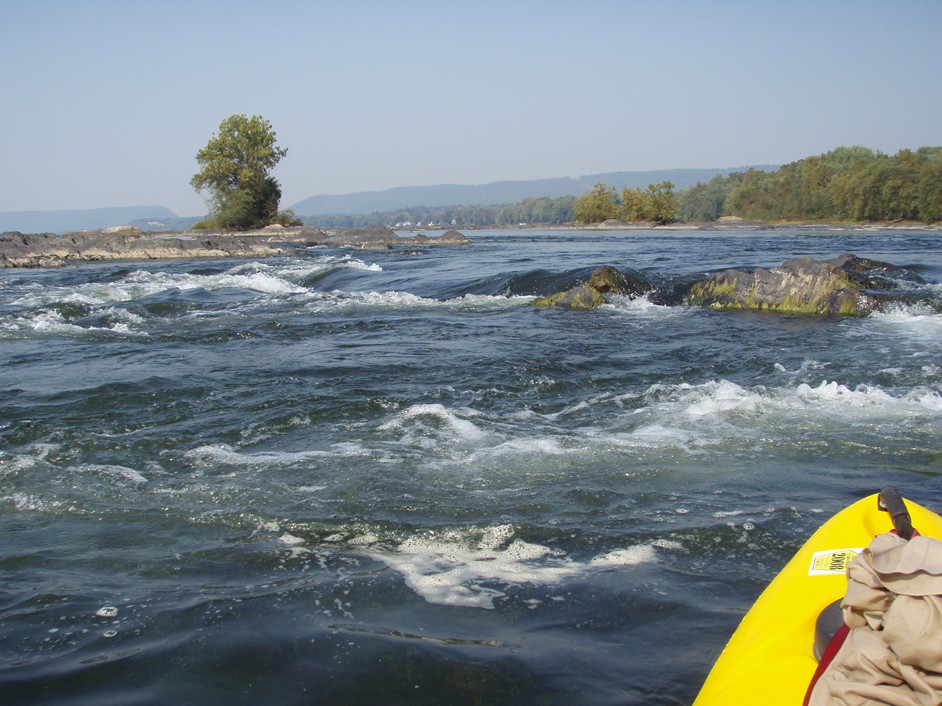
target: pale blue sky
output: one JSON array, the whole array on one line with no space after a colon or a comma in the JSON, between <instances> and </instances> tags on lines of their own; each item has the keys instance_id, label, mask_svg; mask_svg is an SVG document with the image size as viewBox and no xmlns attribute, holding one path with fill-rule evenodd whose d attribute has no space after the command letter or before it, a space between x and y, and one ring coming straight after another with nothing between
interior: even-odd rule
<instances>
[{"instance_id":1,"label":"pale blue sky","mask_svg":"<svg viewBox=\"0 0 942 706\"><path fill-rule=\"evenodd\" d=\"M184 216L204 213L204 201L187 183L197 169L195 154L230 113L260 114L270 120L288 154L275 173L283 187L283 207L313 195L442 183L470 184L615 171L789 162L843 145L859 144L887 152L942 143L942 0L755 1L715 0L334 0L0 0L0 211L162 204Z\"/></svg>"}]
</instances>

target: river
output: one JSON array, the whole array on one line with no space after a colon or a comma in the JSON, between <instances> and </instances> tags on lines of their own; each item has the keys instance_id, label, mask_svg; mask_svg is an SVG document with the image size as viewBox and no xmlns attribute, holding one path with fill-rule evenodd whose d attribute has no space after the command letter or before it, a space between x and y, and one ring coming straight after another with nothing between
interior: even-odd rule
<instances>
[{"instance_id":1,"label":"river","mask_svg":"<svg viewBox=\"0 0 942 706\"><path fill-rule=\"evenodd\" d=\"M889 483L927 507L942 508L942 235L935 231L469 231L473 245L396 252L311 249L269 259L93 263L60 269L0 271L0 692L10 704L689 704L744 611L810 533L833 512ZM719 311L620 298L590 313L537 309L527 302L568 284L589 268L608 264L669 282L727 267L775 266L796 255L830 258L845 252L902 265L921 275L920 302L859 319Z\"/></svg>"}]
</instances>

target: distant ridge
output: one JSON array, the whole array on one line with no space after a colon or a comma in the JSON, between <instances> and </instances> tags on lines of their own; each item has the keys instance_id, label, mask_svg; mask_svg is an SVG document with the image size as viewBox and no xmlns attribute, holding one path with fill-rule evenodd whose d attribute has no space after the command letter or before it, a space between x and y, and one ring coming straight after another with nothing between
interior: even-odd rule
<instances>
[{"instance_id":1,"label":"distant ridge","mask_svg":"<svg viewBox=\"0 0 942 706\"><path fill-rule=\"evenodd\" d=\"M93 230L130 224L132 221L177 219L176 215L166 207L157 205L117 207L76 210L34 211L18 211L0 212L0 232L11 231L18 231L26 233L63 233L82 230Z\"/></svg>"},{"instance_id":2,"label":"distant ridge","mask_svg":"<svg viewBox=\"0 0 942 706\"><path fill-rule=\"evenodd\" d=\"M670 180L678 191L709 180L715 175L756 169L773 172L778 165L754 165L729 168L611 172L572 177L531 180L501 181L478 185L447 184L426 186L397 187L382 191L359 192L340 195L318 195L298 202L290 208L300 217L331 214L365 214L419 206L489 205L515 203L529 197L544 197L577 196L587 192L600 181L619 189L623 186L643 188L649 184ZM0 212L0 232L15 231L26 233L63 233L82 230L94 230L123 225L134 225L144 230L155 231L190 228L200 217L183 218L161 205L138 206L67 210Z\"/></svg>"},{"instance_id":3,"label":"distant ridge","mask_svg":"<svg viewBox=\"0 0 942 706\"><path fill-rule=\"evenodd\" d=\"M624 186L631 188L641 187L667 180L672 182L677 190L689 188L699 182L709 181L715 175L756 169L774 171L778 165L755 165L731 168L685 169L615 172L586 175L577 178L567 177L533 180L501 181L478 185L464 185L450 184L423 186L397 187L382 191L357 192L339 195L316 195L296 203L290 208L299 216L334 214L364 214L420 206L489 205L519 202L528 197L543 197L577 196L589 191L599 181L620 188Z\"/></svg>"}]
</instances>

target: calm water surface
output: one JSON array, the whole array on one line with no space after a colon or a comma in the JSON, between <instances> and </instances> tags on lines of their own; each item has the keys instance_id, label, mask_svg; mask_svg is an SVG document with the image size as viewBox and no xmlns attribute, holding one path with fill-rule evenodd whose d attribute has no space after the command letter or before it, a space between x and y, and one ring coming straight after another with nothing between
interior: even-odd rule
<instances>
[{"instance_id":1,"label":"calm water surface","mask_svg":"<svg viewBox=\"0 0 942 706\"><path fill-rule=\"evenodd\" d=\"M922 504L942 509L942 234L918 232L469 232L474 245L401 253L314 249L275 259L92 264L59 270L0 272L0 688L5 703L106 704L689 704L743 612L813 529L842 506L891 482ZM588 313L528 307L531 297L562 289L601 263L638 270L669 288L710 270L776 265L793 256L833 257L845 251L913 268L927 283L911 286L923 301L862 319L719 312L625 298Z\"/></svg>"}]
</instances>

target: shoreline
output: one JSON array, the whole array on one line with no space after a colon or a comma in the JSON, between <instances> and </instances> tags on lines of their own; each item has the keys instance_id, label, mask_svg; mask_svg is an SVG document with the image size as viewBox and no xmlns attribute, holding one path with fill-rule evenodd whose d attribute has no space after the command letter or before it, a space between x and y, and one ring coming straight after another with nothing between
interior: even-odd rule
<instances>
[{"instance_id":1,"label":"shoreline","mask_svg":"<svg viewBox=\"0 0 942 706\"><path fill-rule=\"evenodd\" d=\"M324 230L307 226L290 227L270 226L263 229L236 233L219 231L194 231L146 232L133 227L120 227L63 234L39 233L24 234L17 231L0 233L0 268L52 268L87 262L253 257L262 258L290 253L305 247L350 247L362 250L390 250L401 247L424 247L440 245L468 245L473 242L463 233L450 228L440 236L425 235L426 230L436 232L445 228L409 229L415 236L405 237L388 227ZM700 232L795 229L838 233L851 231L876 232L912 230L942 233L942 223L926 224L911 222L851 223L745 221L731 216L712 223L674 223L662 225L610 221L592 225L523 225L486 228L470 228L466 230L528 230L621 232L628 231L645 231Z\"/></svg>"},{"instance_id":2,"label":"shoreline","mask_svg":"<svg viewBox=\"0 0 942 706\"><path fill-rule=\"evenodd\" d=\"M366 229L348 229L330 232L309 227L277 227L238 233L213 231L146 232L128 226L101 230L81 231L59 235L50 233L28 234L9 232L0 234L0 265L4 268L51 268L86 262L163 260L197 258L262 258L290 253L305 247L352 247L364 250L380 250L403 246L466 245L472 242L462 233L451 230L438 237L431 237L420 234L412 238L403 238L388 228Z\"/></svg>"},{"instance_id":3,"label":"shoreline","mask_svg":"<svg viewBox=\"0 0 942 706\"><path fill-rule=\"evenodd\" d=\"M730 230L773 230L786 229L821 230L837 232L856 231L914 230L934 232L942 232L942 222L927 224L915 221L904 221L852 223L801 221L755 221L740 219L722 220L714 222L682 223L678 222L660 225L652 223L606 223L586 225L538 225L499 226L494 229L596 230L605 231L634 230L709 231Z\"/></svg>"}]
</instances>

